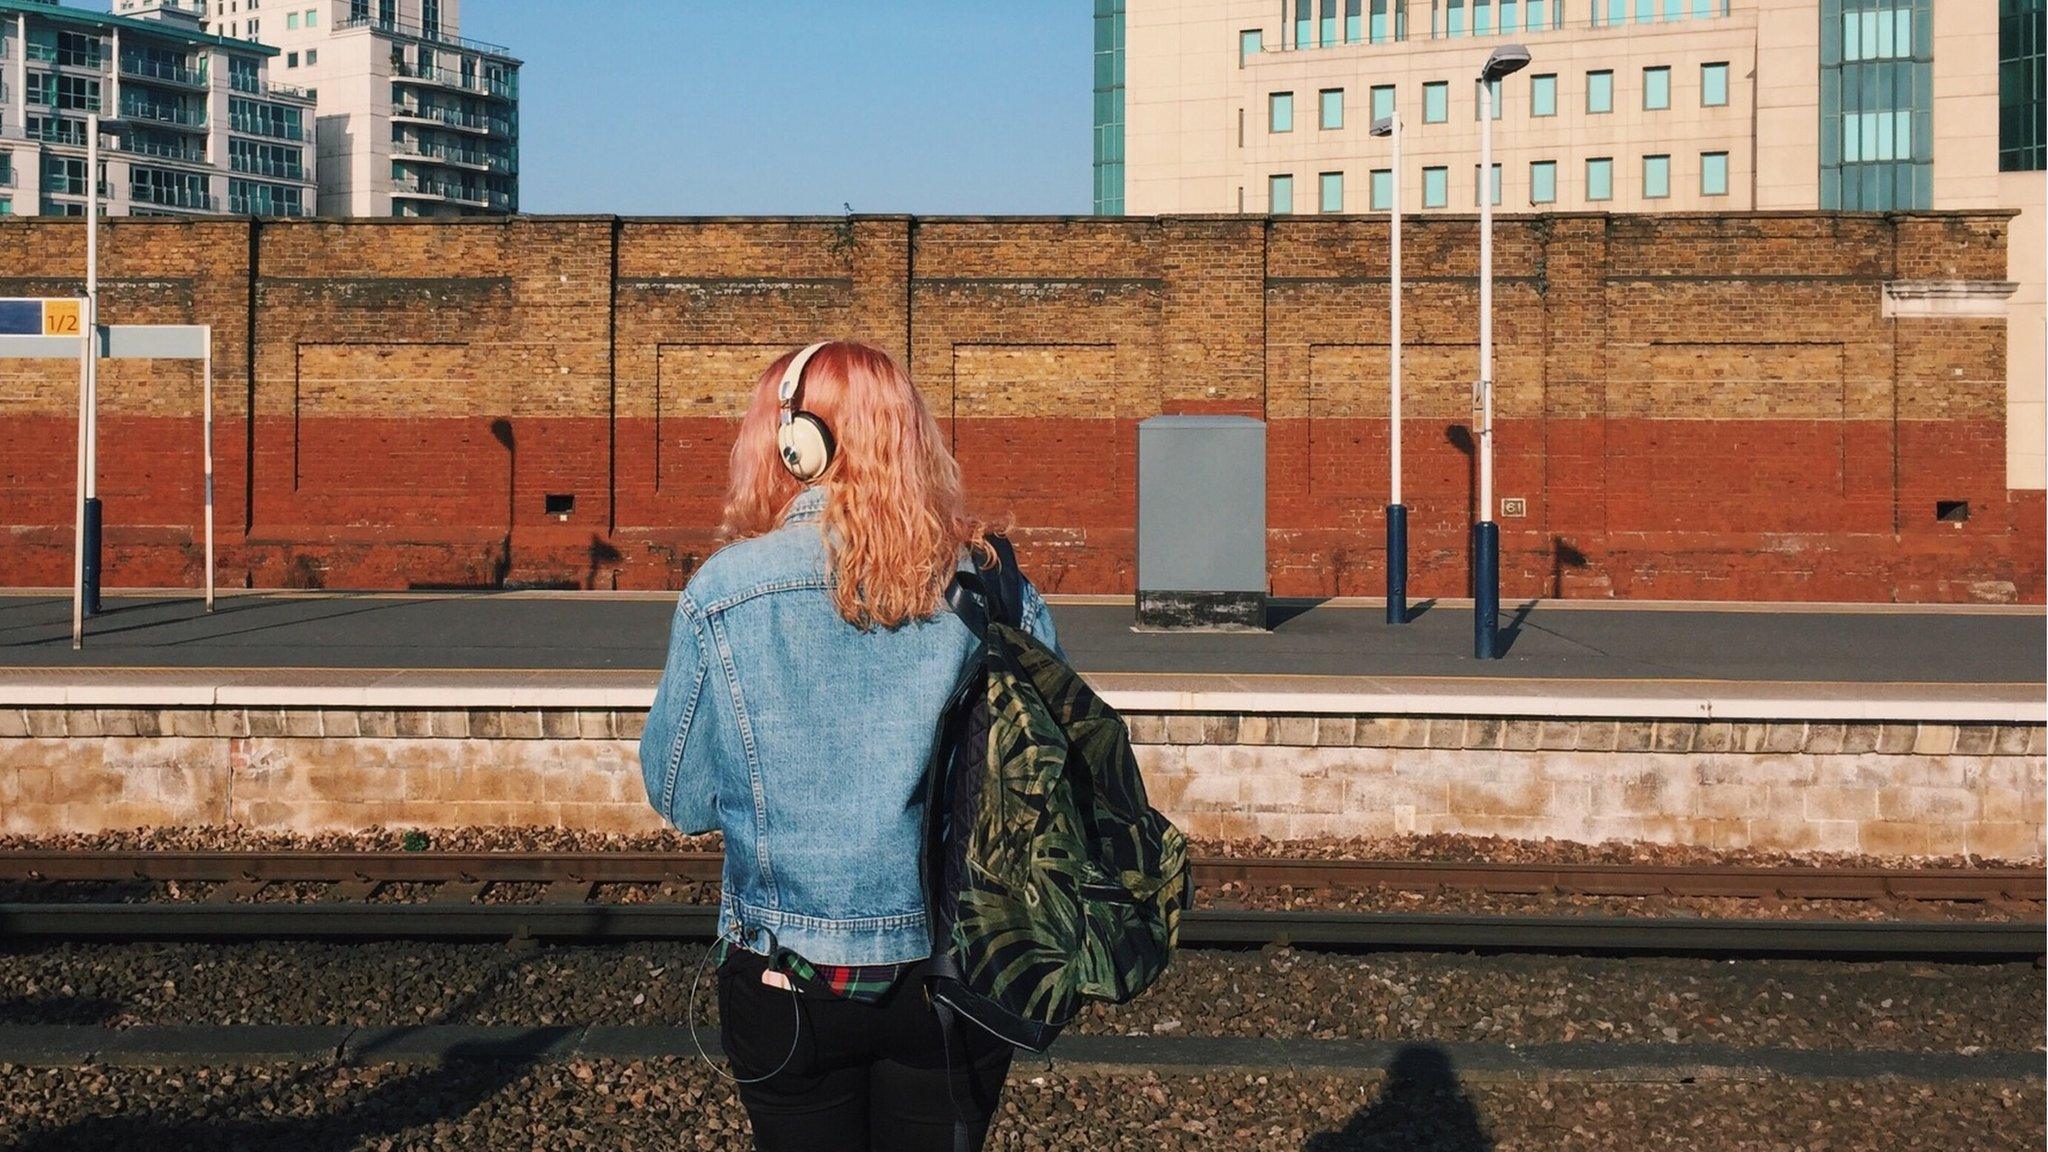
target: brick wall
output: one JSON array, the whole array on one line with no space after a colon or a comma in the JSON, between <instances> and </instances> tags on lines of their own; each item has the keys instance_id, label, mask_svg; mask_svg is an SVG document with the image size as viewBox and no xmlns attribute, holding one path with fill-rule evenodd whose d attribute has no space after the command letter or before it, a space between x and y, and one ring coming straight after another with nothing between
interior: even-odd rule
<instances>
[{"instance_id":1,"label":"brick wall","mask_svg":"<svg viewBox=\"0 0 2048 1152\"><path fill-rule=\"evenodd\" d=\"M1387 421L1386 227L1373 219L618 219L605 217L465 222L114 221L102 231L102 317L110 323L208 323L215 326L221 583L264 587L677 586L713 546L727 447L748 384L772 355L815 337L854 335L904 358L952 436L981 512L1014 516L1028 566L1050 590L1121 593L1133 589L1136 422L1159 413L1235 411L1269 421L1270 579L1278 595L1371 594L1381 589ZM2041 602L2044 590L2043 495L2005 489L2004 321L1965 317L1884 318L1882 287L1893 280L2004 280L2005 214L1508 217L1497 236L1497 495L1527 500L1527 517L1501 521L1505 595ZM1408 224L1404 447L1415 597L1463 594L1475 482L1467 394L1476 366L1476 222L1442 215ZM188 364L109 363L103 371L100 461L110 587L199 581L199 378ZM0 585L62 585L70 571L76 370L66 362L0 361ZM0 296L77 292L84 231L76 221L0 222ZM1937 523L1936 502L1968 501L1967 523ZM565 520L545 513L549 494L575 498Z\"/></svg>"}]
</instances>

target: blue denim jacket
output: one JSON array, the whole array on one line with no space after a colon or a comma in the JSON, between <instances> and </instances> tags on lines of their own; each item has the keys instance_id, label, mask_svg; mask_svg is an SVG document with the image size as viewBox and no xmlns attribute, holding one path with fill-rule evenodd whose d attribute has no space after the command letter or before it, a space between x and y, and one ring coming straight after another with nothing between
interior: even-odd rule
<instances>
[{"instance_id":1,"label":"blue denim jacket","mask_svg":"<svg viewBox=\"0 0 2048 1152\"><path fill-rule=\"evenodd\" d=\"M862 631L840 618L831 598L830 562L818 522L824 493L815 487L798 495L778 530L722 548L703 563L678 599L667 663L639 746L646 789L655 811L685 833L722 829L726 841L719 929L755 952L770 952L769 936L814 964L885 964L923 959L931 949L920 878L924 777L941 709L974 643L969 631L950 611L891 630ZM1040 595L1026 586L1024 625L1048 645L1055 643L1052 621Z\"/></svg>"}]
</instances>

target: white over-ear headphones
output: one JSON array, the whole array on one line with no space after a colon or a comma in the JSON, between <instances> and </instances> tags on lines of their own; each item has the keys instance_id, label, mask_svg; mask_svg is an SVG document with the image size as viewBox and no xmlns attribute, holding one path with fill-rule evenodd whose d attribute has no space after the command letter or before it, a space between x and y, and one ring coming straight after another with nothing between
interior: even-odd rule
<instances>
[{"instance_id":1,"label":"white over-ear headphones","mask_svg":"<svg viewBox=\"0 0 2048 1152\"><path fill-rule=\"evenodd\" d=\"M776 435L778 450L784 466L798 481L809 484L823 474L832 461L836 446L834 438L824 422L801 407L802 374L811 357L826 345L826 341L805 346L790 362L779 385L780 416Z\"/></svg>"}]
</instances>

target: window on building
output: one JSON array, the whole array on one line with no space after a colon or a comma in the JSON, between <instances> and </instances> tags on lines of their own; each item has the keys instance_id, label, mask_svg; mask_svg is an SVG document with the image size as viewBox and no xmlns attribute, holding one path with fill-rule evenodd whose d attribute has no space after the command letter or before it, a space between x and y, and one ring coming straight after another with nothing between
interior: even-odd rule
<instances>
[{"instance_id":1,"label":"window on building","mask_svg":"<svg viewBox=\"0 0 2048 1152\"><path fill-rule=\"evenodd\" d=\"M1319 174L1319 211L1323 213L1341 213L1344 209L1344 187L1343 174L1339 172L1325 172Z\"/></svg>"},{"instance_id":2,"label":"window on building","mask_svg":"<svg viewBox=\"0 0 2048 1152\"><path fill-rule=\"evenodd\" d=\"M2044 66L2048 66L2048 4L2041 0L2009 0L2001 5L1999 32L2000 60L2000 169L2006 171L2038 171L2048 168L2048 81L2044 81Z\"/></svg>"},{"instance_id":3,"label":"window on building","mask_svg":"<svg viewBox=\"0 0 2048 1152\"><path fill-rule=\"evenodd\" d=\"M1602 114L1611 113L1613 109L1613 72L1609 70L1600 70L1587 73L1587 96L1586 111L1590 114Z\"/></svg>"},{"instance_id":4,"label":"window on building","mask_svg":"<svg viewBox=\"0 0 2048 1152\"><path fill-rule=\"evenodd\" d=\"M1395 114L1396 107L1396 89L1391 84L1371 87L1371 119L1375 122Z\"/></svg>"},{"instance_id":5,"label":"window on building","mask_svg":"<svg viewBox=\"0 0 2048 1152\"><path fill-rule=\"evenodd\" d=\"M1343 89L1324 89L1319 92L1319 128L1326 130L1341 129L1343 125Z\"/></svg>"},{"instance_id":6,"label":"window on building","mask_svg":"<svg viewBox=\"0 0 2048 1152\"><path fill-rule=\"evenodd\" d=\"M1607 201L1612 199L1612 178L1613 162L1611 158L1591 158L1586 161L1586 200L1591 201Z\"/></svg>"},{"instance_id":7,"label":"window on building","mask_svg":"<svg viewBox=\"0 0 2048 1152\"><path fill-rule=\"evenodd\" d=\"M1391 169L1376 169L1370 173L1370 210L1385 211L1391 210L1393 199L1393 182Z\"/></svg>"},{"instance_id":8,"label":"window on building","mask_svg":"<svg viewBox=\"0 0 2048 1152\"><path fill-rule=\"evenodd\" d=\"M299 28L300 24L300 13L295 11L287 13L286 18L286 30L295 30Z\"/></svg>"},{"instance_id":9,"label":"window on building","mask_svg":"<svg viewBox=\"0 0 2048 1152\"><path fill-rule=\"evenodd\" d=\"M1670 68L1660 66L1643 69L1643 96L1642 107L1646 110L1662 110L1670 108Z\"/></svg>"},{"instance_id":10,"label":"window on building","mask_svg":"<svg viewBox=\"0 0 2048 1152\"><path fill-rule=\"evenodd\" d=\"M1701 81L1701 102L1703 107L1719 107L1728 105L1728 73L1729 65L1725 63L1710 63L1702 66Z\"/></svg>"},{"instance_id":11,"label":"window on building","mask_svg":"<svg viewBox=\"0 0 2048 1152\"><path fill-rule=\"evenodd\" d=\"M1475 93L1474 115L1475 121L1480 117L1482 102L1491 108L1491 119L1500 120L1502 112L1502 81L1497 79L1486 85L1487 91L1483 96Z\"/></svg>"},{"instance_id":12,"label":"window on building","mask_svg":"<svg viewBox=\"0 0 2048 1152\"><path fill-rule=\"evenodd\" d=\"M1291 174L1269 175L1269 200L1268 213L1274 215L1291 214L1293 210L1293 183Z\"/></svg>"},{"instance_id":13,"label":"window on building","mask_svg":"<svg viewBox=\"0 0 2048 1152\"><path fill-rule=\"evenodd\" d=\"M318 9L309 9L304 12L303 25L307 28L313 28L318 26Z\"/></svg>"},{"instance_id":14,"label":"window on building","mask_svg":"<svg viewBox=\"0 0 2048 1152\"><path fill-rule=\"evenodd\" d=\"M1913 155L1913 115L1911 110L1898 110L1845 114L1842 118L1842 159L1846 163L1910 160Z\"/></svg>"},{"instance_id":15,"label":"window on building","mask_svg":"<svg viewBox=\"0 0 2048 1152\"><path fill-rule=\"evenodd\" d=\"M100 67L103 61L103 44L97 35L65 31L59 31L57 38L56 62L60 65L95 68Z\"/></svg>"},{"instance_id":16,"label":"window on building","mask_svg":"<svg viewBox=\"0 0 2048 1152\"><path fill-rule=\"evenodd\" d=\"M1424 110L1424 123L1443 123L1448 121L1448 82L1439 81L1425 83L1424 88L1425 105Z\"/></svg>"},{"instance_id":17,"label":"window on building","mask_svg":"<svg viewBox=\"0 0 2048 1152\"><path fill-rule=\"evenodd\" d=\"M439 0L422 0L421 12L422 33L431 38L439 38L441 24Z\"/></svg>"},{"instance_id":18,"label":"window on building","mask_svg":"<svg viewBox=\"0 0 2048 1152\"><path fill-rule=\"evenodd\" d=\"M1852 1L1842 5L1842 57L1845 62L1911 58L1914 54L1913 4L1854 6Z\"/></svg>"},{"instance_id":19,"label":"window on building","mask_svg":"<svg viewBox=\"0 0 2048 1152\"><path fill-rule=\"evenodd\" d=\"M349 19L350 23L365 22L369 19L369 0L350 0L350 10Z\"/></svg>"},{"instance_id":20,"label":"window on building","mask_svg":"<svg viewBox=\"0 0 2048 1152\"><path fill-rule=\"evenodd\" d=\"M1728 194L1728 164L1729 154L1725 152L1710 152L1701 154L1701 195L1706 196L1724 196Z\"/></svg>"},{"instance_id":21,"label":"window on building","mask_svg":"<svg viewBox=\"0 0 2048 1152\"><path fill-rule=\"evenodd\" d=\"M1319 41L1320 46L1331 46L1338 43L1337 0L1320 0Z\"/></svg>"},{"instance_id":22,"label":"window on building","mask_svg":"<svg viewBox=\"0 0 2048 1152\"><path fill-rule=\"evenodd\" d=\"M1554 117L1557 113L1557 78L1555 74L1545 74L1531 77L1531 108L1530 113L1532 117Z\"/></svg>"},{"instance_id":23,"label":"window on building","mask_svg":"<svg viewBox=\"0 0 2048 1152\"><path fill-rule=\"evenodd\" d=\"M286 67L293 70L299 66L299 54L296 52L289 52L286 57Z\"/></svg>"},{"instance_id":24,"label":"window on building","mask_svg":"<svg viewBox=\"0 0 2048 1152\"><path fill-rule=\"evenodd\" d=\"M1362 0L1345 0L1345 20L1344 37L1346 43L1359 43L1363 38L1364 30Z\"/></svg>"},{"instance_id":25,"label":"window on building","mask_svg":"<svg viewBox=\"0 0 2048 1152\"><path fill-rule=\"evenodd\" d=\"M60 74L57 78L55 107L66 110L97 111L101 110L101 82L96 79Z\"/></svg>"},{"instance_id":26,"label":"window on building","mask_svg":"<svg viewBox=\"0 0 2048 1152\"><path fill-rule=\"evenodd\" d=\"M1269 94L1269 132L1276 133L1291 132L1293 123L1293 94L1289 92L1277 92Z\"/></svg>"},{"instance_id":27,"label":"window on building","mask_svg":"<svg viewBox=\"0 0 2048 1152\"><path fill-rule=\"evenodd\" d=\"M1530 203L1535 204L1549 204L1556 202L1556 172L1557 166L1555 161L1537 161L1530 164Z\"/></svg>"},{"instance_id":28,"label":"window on building","mask_svg":"<svg viewBox=\"0 0 2048 1152\"><path fill-rule=\"evenodd\" d=\"M85 161L81 158L65 157L46 153L42 159L42 176L43 192L72 195L84 195L86 190Z\"/></svg>"},{"instance_id":29,"label":"window on building","mask_svg":"<svg viewBox=\"0 0 2048 1152\"><path fill-rule=\"evenodd\" d=\"M259 35L259 22L253 18L245 22L245 37L252 39Z\"/></svg>"},{"instance_id":30,"label":"window on building","mask_svg":"<svg viewBox=\"0 0 2048 1152\"><path fill-rule=\"evenodd\" d=\"M305 63L309 66L317 64L318 60L318 49L310 49L305 52Z\"/></svg>"},{"instance_id":31,"label":"window on building","mask_svg":"<svg viewBox=\"0 0 2048 1152\"><path fill-rule=\"evenodd\" d=\"M1423 174L1423 207L1428 208L1441 208L1447 206L1448 192L1448 168L1442 166L1424 167Z\"/></svg>"},{"instance_id":32,"label":"window on building","mask_svg":"<svg viewBox=\"0 0 2048 1152\"><path fill-rule=\"evenodd\" d=\"M1669 198L1669 179L1670 159L1668 155L1646 155L1643 159L1642 171L1643 195L1646 199Z\"/></svg>"},{"instance_id":33,"label":"window on building","mask_svg":"<svg viewBox=\"0 0 2048 1152\"><path fill-rule=\"evenodd\" d=\"M1261 29L1250 29L1240 31L1240 67L1263 51L1263 33Z\"/></svg>"},{"instance_id":34,"label":"window on building","mask_svg":"<svg viewBox=\"0 0 2048 1152\"><path fill-rule=\"evenodd\" d=\"M1876 211L1929 208L1933 198L1933 113L1932 0L1822 0L1820 59L1820 207L1827 210Z\"/></svg>"},{"instance_id":35,"label":"window on building","mask_svg":"<svg viewBox=\"0 0 2048 1152\"><path fill-rule=\"evenodd\" d=\"M1313 0L1293 0L1295 12L1293 47L1300 49L1314 46L1313 31Z\"/></svg>"},{"instance_id":36,"label":"window on building","mask_svg":"<svg viewBox=\"0 0 2048 1152\"><path fill-rule=\"evenodd\" d=\"M1498 207L1502 202L1502 166L1498 163L1491 165L1491 203ZM1479 166L1474 164L1474 206L1478 205L1481 183Z\"/></svg>"},{"instance_id":37,"label":"window on building","mask_svg":"<svg viewBox=\"0 0 2048 1152\"><path fill-rule=\"evenodd\" d=\"M1371 8L1368 33L1372 43L1385 43L1406 37L1406 9L1403 0L1370 0Z\"/></svg>"}]
</instances>

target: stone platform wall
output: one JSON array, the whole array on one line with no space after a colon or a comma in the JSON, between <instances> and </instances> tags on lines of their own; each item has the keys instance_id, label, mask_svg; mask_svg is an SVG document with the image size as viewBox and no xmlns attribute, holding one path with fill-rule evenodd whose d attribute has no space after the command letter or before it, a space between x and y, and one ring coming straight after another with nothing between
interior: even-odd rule
<instances>
[{"instance_id":1,"label":"stone platform wall","mask_svg":"<svg viewBox=\"0 0 2048 1152\"><path fill-rule=\"evenodd\" d=\"M1615 839L1734 848L2034 859L2043 858L2044 730L2040 724L1832 724L1454 717L1197 715L1128 713L1153 801L1194 836L1289 838L1443 832L1593 842ZM636 746L643 711L499 710L412 711L225 708L204 709L0 708L0 832L43 834L153 825L227 824L307 833L383 826L554 825L631 833L660 827L643 796Z\"/></svg>"}]
</instances>

